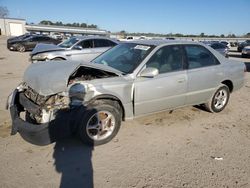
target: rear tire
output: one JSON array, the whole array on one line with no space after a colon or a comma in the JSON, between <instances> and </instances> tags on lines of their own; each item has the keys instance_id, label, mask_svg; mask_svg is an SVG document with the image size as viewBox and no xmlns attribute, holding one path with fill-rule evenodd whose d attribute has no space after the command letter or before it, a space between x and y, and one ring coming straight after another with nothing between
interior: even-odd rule
<instances>
[{"instance_id":1,"label":"rear tire","mask_svg":"<svg viewBox=\"0 0 250 188\"><path fill-rule=\"evenodd\" d=\"M205 108L209 111L213 113L217 113L222 111L226 106L229 100L230 94L229 87L223 84L216 90L216 92L214 94L206 104L204 104Z\"/></svg>"},{"instance_id":2,"label":"rear tire","mask_svg":"<svg viewBox=\"0 0 250 188\"><path fill-rule=\"evenodd\" d=\"M91 145L91 146L96 145L101 145L106 143L113 139L119 131L121 123L121 112L119 108L117 108L117 102L115 101L111 101L97 100L93 104L89 105L84 114L80 125L79 126L78 131L80 138L84 144Z\"/></svg>"}]
</instances>

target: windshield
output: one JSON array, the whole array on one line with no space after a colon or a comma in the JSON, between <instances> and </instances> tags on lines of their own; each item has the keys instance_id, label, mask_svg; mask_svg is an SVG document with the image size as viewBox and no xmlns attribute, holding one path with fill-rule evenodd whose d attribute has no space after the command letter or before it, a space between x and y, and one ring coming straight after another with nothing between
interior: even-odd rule
<instances>
[{"instance_id":1,"label":"windshield","mask_svg":"<svg viewBox=\"0 0 250 188\"><path fill-rule=\"evenodd\" d=\"M64 48L69 48L79 41L80 40L74 37L72 38L71 38L59 44L58 46Z\"/></svg>"},{"instance_id":2,"label":"windshield","mask_svg":"<svg viewBox=\"0 0 250 188\"><path fill-rule=\"evenodd\" d=\"M101 55L94 60L94 64L95 63L107 65L120 71L124 73L132 73L135 69L142 61L152 50L154 46L136 44L134 43L124 43L114 47L105 53Z\"/></svg>"}]
</instances>

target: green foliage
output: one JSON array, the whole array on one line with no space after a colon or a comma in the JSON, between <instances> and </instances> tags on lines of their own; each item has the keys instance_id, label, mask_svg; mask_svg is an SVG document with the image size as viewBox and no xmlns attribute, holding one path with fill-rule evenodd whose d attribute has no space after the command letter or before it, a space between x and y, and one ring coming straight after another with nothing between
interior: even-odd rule
<instances>
[{"instance_id":1,"label":"green foliage","mask_svg":"<svg viewBox=\"0 0 250 188\"><path fill-rule=\"evenodd\" d=\"M9 14L9 9L8 11L7 7L0 6L0 18L3 18L8 16Z\"/></svg>"},{"instance_id":2,"label":"green foliage","mask_svg":"<svg viewBox=\"0 0 250 188\"><path fill-rule=\"evenodd\" d=\"M65 23L67 24L60 22L62 21L53 22L49 20L43 20L38 24L44 25L48 25L63 26L75 27L90 28L98 28L98 26L93 24L87 25L89 24L83 23L75 23L77 22L71 23Z\"/></svg>"}]
</instances>

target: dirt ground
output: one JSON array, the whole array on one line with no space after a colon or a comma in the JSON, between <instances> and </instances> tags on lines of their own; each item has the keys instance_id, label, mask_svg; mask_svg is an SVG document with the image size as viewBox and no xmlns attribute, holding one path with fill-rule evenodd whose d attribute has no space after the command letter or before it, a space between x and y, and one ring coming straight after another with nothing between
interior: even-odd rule
<instances>
[{"instance_id":1,"label":"dirt ground","mask_svg":"<svg viewBox=\"0 0 250 188\"><path fill-rule=\"evenodd\" d=\"M6 48L6 38L1 37L0 42L0 168L0 187L83 187L111 188L128 187L136 187L141 188L152 187L156 188L161 187L250 187L250 96L250 74L246 73L246 84L242 89L232 94L227 108L219 114L212 114L193 107L188 107L176 110L171 114L167 112L141 118L123 123L121 129L116 137L110 143L93 148L84 146L77 140L71 139L45 146L35 146L24 141L19 134L10 137L10 117L8 112L4 109L7 96L21 80L23 72L28 65L28 53L9 52ZM237 52L230 52L234 59L240 60ZM250 62L248 58L241 60Z\"/></svg>"}]
</instances>

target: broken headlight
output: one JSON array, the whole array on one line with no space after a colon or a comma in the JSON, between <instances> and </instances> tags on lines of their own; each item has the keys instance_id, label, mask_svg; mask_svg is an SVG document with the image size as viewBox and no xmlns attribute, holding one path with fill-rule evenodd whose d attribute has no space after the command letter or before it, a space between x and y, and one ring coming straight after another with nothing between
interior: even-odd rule
<instances>
[{"instance_id":1,"label":"broken headlight","mask_svg":"<svg viewBox=\"0 0 250 188\"><path fill-rule=\"evenodd\" d=\"M32 61L42 61L47 59L47 54L46 53L43 53L39 54L32 56Z\"/></svg>"}]
</instances>

